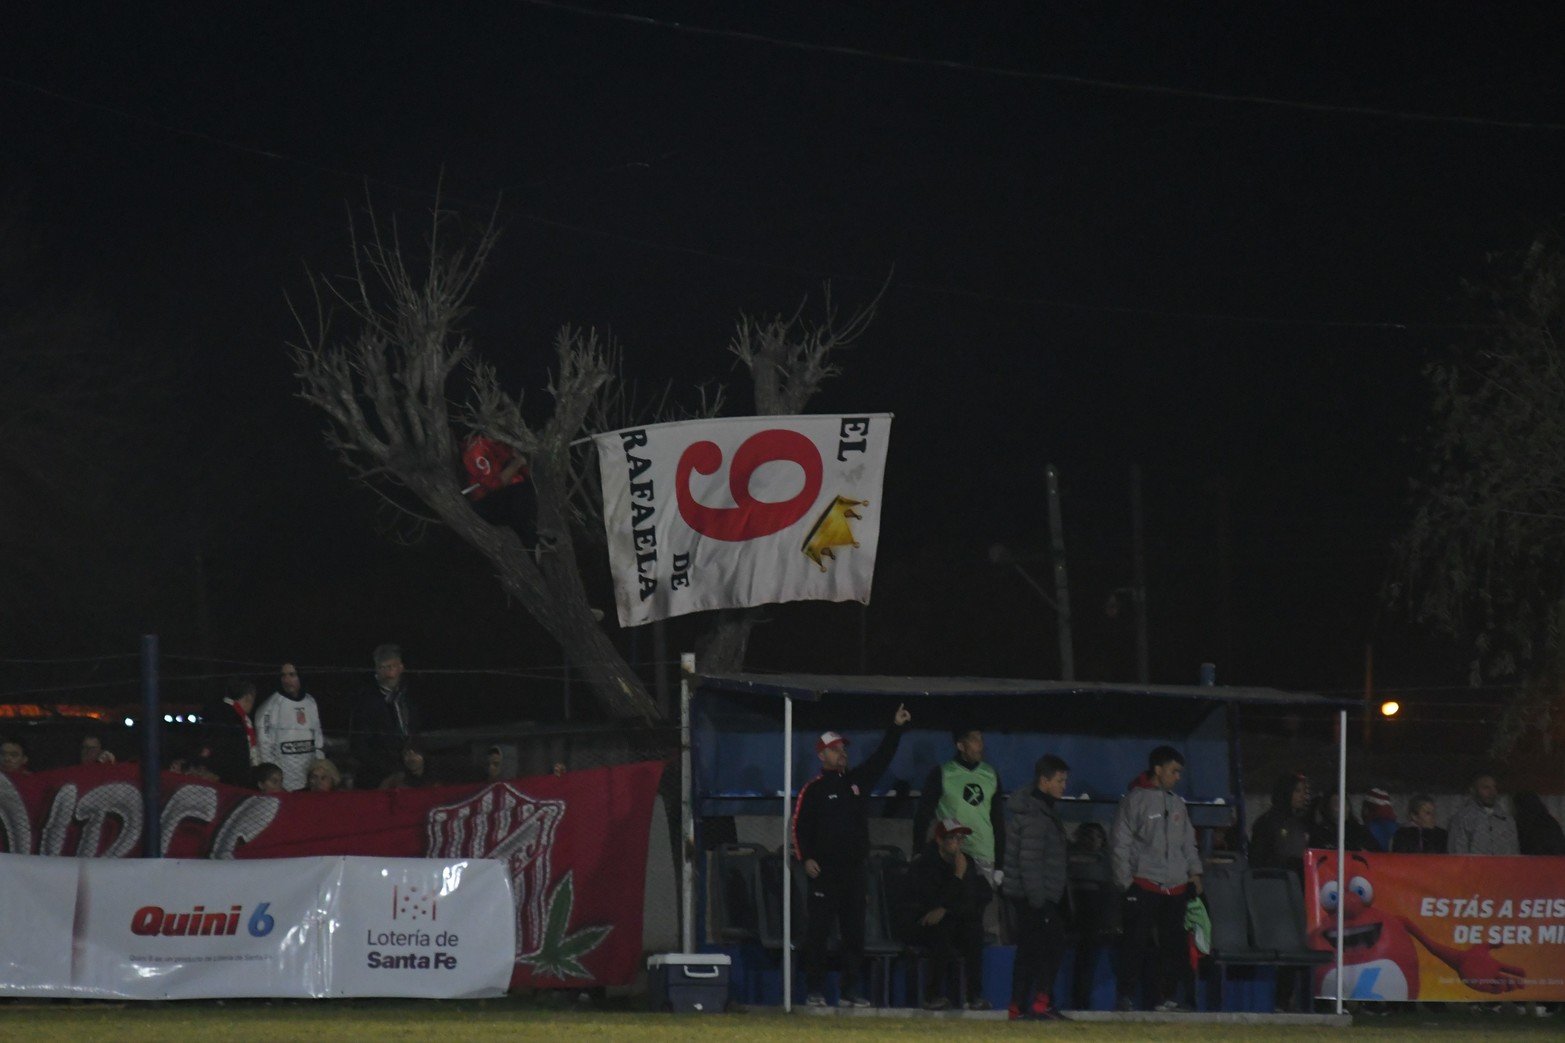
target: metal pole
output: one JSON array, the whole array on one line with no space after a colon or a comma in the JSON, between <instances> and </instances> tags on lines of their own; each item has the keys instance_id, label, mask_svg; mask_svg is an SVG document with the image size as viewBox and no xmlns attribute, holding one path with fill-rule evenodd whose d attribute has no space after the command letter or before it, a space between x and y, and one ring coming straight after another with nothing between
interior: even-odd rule
<instances>
[{"instance_id":1,"label":"metal pole","mask_svg":"<svg viewBox=\"0 0 1565 1043\"><path fill-rule=\"evenodd\" d=\"M680 733L681 737L681 814L683 851L681 858L682 873L681 914L682 951L687 954L695 953L694 918L695 894L694 885L695 833L692 799L691 708L692 690L692 679L695 673L695 658L693 653L681 653Z\"/></svg>"},{"instance_id":2,"label":"metal pole","mask_svg":"<svg viewBox=\"0 0 1565 1043\"><path fill-rule=\"evenodd\" d=\"M1062 680L1074 681L1074 666L1071 633L1071 617L1058 486L1058 472L1052 464L1046 467L1046 485L1054 577L1055 581L1058 637Z\"/></svg>"},{"instance_id":3,"label":"metal pole","mask_svg":"<svg viewBox=\"0 0 1565 1043\"><path fill-rule=\"evenodd\" d=\"M1335 1012L1340 1016L1344 1011L1343 979L1344 971L1344 914L1346 902L1346 859L1344 850L1347 797L1346 789L1347 731L1347 712L1344 708L1339 713L1338 730L1339 742L1338 789L1339 805L1337 825L1337 868L1338 900L1336 914L1336 975Z\"/></svg>"},{"instance_id":4,"label":"metal pole","mask_svg":"<svg viewBox=\"0 0 1565 1043\"><path fill-rule=\"evenodd\" d=\"M160 799L160 760L161 716L158 667L159 639L155 633L141 637L141 675L142 685L141 778L144 809L143 858L157 858L161 856Z\"/></svg>"},{"instance_id":5,"label":"metal pole","mask_svg":"<svg viewBox=\"0 0 1565 1043\"><path fill-rule=\"evenodd\" d=\"M792 800L793 778L793 700L785 695L784 708L784 751L782 809L782 916L783 920L782 971L783 1010L790 1013L793 988L792 978L791 893L792 865L790 804Z\"/></svg>"},{"instance_id":6,"label":"metal pole","mask_svg":"<svg viewBox=\"0 0 1565 1043\"><path fill-rule=\"evenodd\" d=\"M652 623L653 643L653 668L654 690L659 712L665 715L669 714L669 689L666 670L667 644L665 620L659 618Z\"/></svg>"},{"instance_id":7,"label":"metal pole","mask_svg":"<svg viewBox=\"0 0 1565 1043\"><path fill-rule=\"evenodd\" d=\"M1364 697L1362 732L1362 740L1366 755L1371 747L1371 730L1374 716L1372 712L1374 687L1373 682L1373 646L1371 642L1366 642L1364 657Z\"/></svg>"},{"instance_id":8,"label":"metal pole","mask_svg":"<svg viewBox=\"0 0 1565 1043\"><path fill-rule=\"evenodd\" d=\"M562 687L562 720L568 723L571 719L572 711L572 688L571 665L568 656L564 661Z\"/></svg>"},{"instance_id":9,"label":"metal pole","mask_svg":"<svg viewBox=\"0 0 1565 1043\"><path fill-rule=\"evenodd\" d=\"M1149 648L1147 626L1147 596L1144 553L1144 529L1142 507L1142 485L1139 465L1131 465L1131 495L1133 538L1133 584L1132 597L1135 616L1137 681L1144 684L1149 682Z\"/></svg>"}]
</instances>

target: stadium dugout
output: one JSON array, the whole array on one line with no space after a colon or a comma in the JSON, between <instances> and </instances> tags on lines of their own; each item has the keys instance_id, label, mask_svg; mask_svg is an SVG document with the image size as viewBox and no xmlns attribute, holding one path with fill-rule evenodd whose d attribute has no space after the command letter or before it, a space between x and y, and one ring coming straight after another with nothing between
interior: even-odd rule
<instances>
[{"instance_id":1,"label":"stadium dugout","mask_svg":"<svg viewBox=\"0 0 1565 1043\"><path fill-rule=\"evenodd\" d=\"M813 740L828 728L847 735L857 764L874 749L899 703L906 703L913 719L889 768L873 790L870 815L899 824L873 833L871 839L917 853L910 822L919 787L932 767L952 757L951 729L959 725L983 730L986 760L997 769L1008 791L1026 783L1038 755L1053 751L1071 764L1070 791L1060 810L1067 822L1110 822L1120 797L1145 765L1148 750L1164 742L1178 747L1187 760L1180 789L1208 854L1215 834L1232 826L1241 838L1246 827L1238 725L1247 708L1338 716L1339 739L1345 737L1345 715L1358 701L1256 687L1126 684L959 677L913 677L695 672L693 657L686 657L681 719L686 733L685 810L686 866L682 924L685 952L707 942L708 900L707 860L697 854L718 846L707 830L732 816L754 825L759 815L774 820L766 846L776 845L787 859L792 795L820 770ZM775 898L782 925L782 953L803 935L794 903ZM785 1010L794 1005L792 960L781 961L781 1001ZM788 874L773 873L769 884L787 888ZM1339 778L1345 774L1345 742L1339 748Z\"/></svg>"}]
</instances>

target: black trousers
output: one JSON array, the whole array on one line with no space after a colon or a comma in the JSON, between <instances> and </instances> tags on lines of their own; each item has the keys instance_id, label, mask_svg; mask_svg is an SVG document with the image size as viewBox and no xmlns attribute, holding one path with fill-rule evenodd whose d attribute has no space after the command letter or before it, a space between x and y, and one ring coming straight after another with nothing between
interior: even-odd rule
<instances>
[{"instance_id":1,"label":"black trousers","mask_svg":"<svg viewBox=\"0 0 1565 1043\"><path fill-rule=\"evenodd\" d=\"M915 925L908 938L914 946L930 949L930 974L927 999L946 994L948 978L953 955L959 955L962 961L966 982L965 1000L972 1000L982 996L983 913L981 907L964 915L949 910L939 923L932 925Z\"/></svg>"},{"instance_id":2,"label":"black trousers","mask_svg":"<svg viewBox=\"0 0 1565 1043\"><path fill-rule=\"evenodd\" d=\"M1064 922L1060 906L1054 903L1045 903L1042 908L1033 907L1024 899L1010 898L1017 931L1017 944L1013 967L1011 1001L1024 1008L1036 993L1044 993L1053 1002L1054 985L1062 961L1065 944Z\"/></svg>"},{"instance_id":3,"label":"black trousers","mask_svg":"<svg viewBox=\"0 0 1565 1043\"><path fill-rule=\"evenodd\" d=\"M1072 893L1072 921L1077 933L1075 949L1075 967L1072 985L1072 1008L1084 1011L1090 1008L1099 946L1107 933L1112 911L1111 903L1119 902L1119 897L1110 890L1085 889Z\"/></svg>"},{"instance_id":4,"label":"black trousers","mask_svg":"<svg viewBox=\"0 0 1565 1043\"><path fill-rule=\"evenodd\" d=\"M863 864L836 866L822 864L819 877L808 881L807 924L802 960L806 987L809 992L819 992L823 989L830 926L837 923L840 937L840 992L844 995L856 995L863 960L866 902L866 876Z\"/></svg>"},{"instance_id":5,"label":"black trousers","mask_svg":"<svg viewBox=\"0 0 1565 1043\"><path fill-rule=\"evenodd\" d=\"M1177 988L1188 979L1188 936L1183 924L1189 893L1170 895L1145 890L1133 885L1122 898L1124 932L1118 971L1118 995L1139 1005L1149 966L1153 969L1151 1004L1176 997Z\"/></svg>"}]
</instances>

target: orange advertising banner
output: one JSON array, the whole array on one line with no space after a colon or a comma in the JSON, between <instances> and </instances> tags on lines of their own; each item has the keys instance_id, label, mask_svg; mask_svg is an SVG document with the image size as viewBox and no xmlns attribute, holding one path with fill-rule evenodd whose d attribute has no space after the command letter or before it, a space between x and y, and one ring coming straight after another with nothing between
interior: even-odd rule
<instances>
[{"instance_id":1,"label":"orange advertising banner","mask_svg":"<svg viewBox=\"0 0 1565 1043\"><path fill-rule=\"evenodd\" d=\"M1344 997L1356 1001L1548 1001L1565 1000L1565 857L1425 855L1348 852L1345 893L1338 895L1336 851L1310 849L1305 858L1305 897L1310 947L1335 951L1338 902L1344 915ZM1316 995L1336 996L1335 963L1315 970Z\"/></svg>"}]
</instances>

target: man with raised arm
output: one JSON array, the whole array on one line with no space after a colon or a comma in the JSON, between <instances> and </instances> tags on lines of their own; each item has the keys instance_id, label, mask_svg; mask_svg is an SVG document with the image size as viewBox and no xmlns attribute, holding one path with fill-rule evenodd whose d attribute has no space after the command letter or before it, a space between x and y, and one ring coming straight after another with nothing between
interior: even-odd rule
<instances>
[{"instance_id":1,"label":"man with raised arm","mask_svg":"<svg viewBox=\"0 0 1565 1043\"><path fill-rule=\"evenodd\" d=\"M846 739L836 731L824 731L815 745L822 772L799 791L792 822L794 855L809 878L806 937L802 957L809 1006L825 1006L824 991L825 960L829 927L834 918L839 925L841 962L839 1007L866 1007L870 1005L858 987L864 948L866 897L866 866L869 844L865 797L889 766L911 714L900 704L891 724L874 752L859 766L850 770Z\"/></svg>"}]
</instances>

